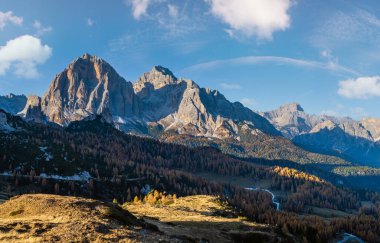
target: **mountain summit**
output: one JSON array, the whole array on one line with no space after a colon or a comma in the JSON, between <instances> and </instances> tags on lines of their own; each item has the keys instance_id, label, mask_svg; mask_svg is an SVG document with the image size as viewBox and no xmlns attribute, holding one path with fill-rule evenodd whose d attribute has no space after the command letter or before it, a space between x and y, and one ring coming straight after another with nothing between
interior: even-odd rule
<instances>
[{"instance_id":1,"label":"mountain summit","mask_svg":"<svg viewBox=\"0 0 380 243\"><path fill-rule=\"evenodd\" d=\"M100 114L108 109L113 115L125 117L133 115L137 110L137 104L135 95L133 90L132 83L126 81L106 62L102 59L85 53L82 57L78 58L69 65L65 70L58 74L52 81L47 91L42 98L42 110L48 117L50 121L60 124L67 124L72 121L82 119L92 114Z\"/></svg>"},{"instance_id":2,"label":"mountain summit","mask_svg":"<svg viewBox=\"0 0 380 243\"><path fill-rule=\"evenodd\" d=\"M39 107L50 122L66 125L73 121L80 120L95 114L102 114L118 128L123 131L147 135L153 135L157 133L169 132L198 136L239 139L241 126L245 125L253 133L264 133L274 135L281 135L266 119L239 103L231 103L221 94L217 91L201 88L193 80L179 79L167 68L160 66L154 66L150 71L145 73L133 84L123 78L103 59L87 54L75 60L63 71L53 79L47 91L41 99L40 104L33 106L34 111L27 114L38 114L40 118L34 119L28 115L28 119L36 121L40 120L41 114L34 109ZM24 109L25 115L30 107L30 105ZM36 96L30 99L36 101Z\"/></svg>"}]
</instances>

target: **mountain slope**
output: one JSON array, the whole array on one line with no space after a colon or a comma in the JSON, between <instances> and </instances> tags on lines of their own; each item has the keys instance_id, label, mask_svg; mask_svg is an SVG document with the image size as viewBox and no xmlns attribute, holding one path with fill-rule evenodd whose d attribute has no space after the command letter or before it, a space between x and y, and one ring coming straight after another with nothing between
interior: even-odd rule
<instances>
[{"instance_id":1,"label":"mountain slope","mask_svg":"<svg viewBox=\"0 0 380 243\"><path fill-rule=\"evenodd\" d=\"M62 72L56 75L40 102L37 102L35 97L31 97L22 114L28 120L43 121L41 114L47 117L49 121L63 125L67 125L71 122L96 114L102 114L119 129L127 132L152 136L164 132L173 132L198 136L239 139L238 123L246 123L254 133L264 133L274 135L281 135L267 120L237 102L231 103L217 91L200 88L194 81L176 78L172 72L166 68L159 66L153 67L151 71L142 75L134 84L126 81L106 62L100 58L85 53L82 57L76 59ZM42 114L33 108L41 106Z\"/></svg>"},{"instance_id":2,"label":"mountain slope","mask_svg":"<svg viewBox=\"0 0 380 243\"><path fill-rule=\"evenodd\" d=\"M159 126L165 131L174 131L180 134L186 134L198 136L225 138L239 138L238 125L240 121L251 125L252 129L258 132L263 132L268 134L279 135L278 131L265 119L239 103L231 103L221 94L217 91L201 88L193 80L177 79L170 70L157 65L150 72L146 73L137 80L134 85L134 89L141 102L141 112L144 120L148 121L150 126Z\"/></svg>"},{"instance_id":3,"label":"mountain slope","mask_svg":"<svg viewBox=\"0 0 380 243\"><path fill-rule=\"evenodd\" d=\"M281 107L273 111L262 113L269 121L287 137L293 141L298 145L309 150L319 153L324 153L339 156L345 159L362 164L373 165L379 165L380 161L380 145L376 143L379 135L379 129L377 119L364 119L360 122L349 118L345 118L322 115L311 115L305 112L299 104L293 103Z\"/></svg>"},{"instance_id":4,"label":"mountain slope","mask_svg":"<svg viewBox=\"0 0 380 243\"><path fill-rule=\"evenodd\" d=\"M0 206L0 241L13 242L20 242L24 241L33 242L57 242L55 241L66 242L129 242L154 241L158 237L169 241L169 238L159 233L161 232L144 229L144 222L138 219L127 211L115 205L95 200L76 197L66 197L55 195L32 194L14 197Z\"/></svg>"}]
</instances>

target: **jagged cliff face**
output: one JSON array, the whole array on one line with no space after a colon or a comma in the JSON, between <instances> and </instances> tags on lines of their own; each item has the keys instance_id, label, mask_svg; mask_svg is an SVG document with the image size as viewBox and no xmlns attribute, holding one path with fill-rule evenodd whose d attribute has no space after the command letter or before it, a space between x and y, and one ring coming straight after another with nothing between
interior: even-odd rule
<instances>
[{"instance_id":1,"label":"jagged cliff face","mask_svg":"<svg viewBox=\"0 0 380 243\"><path fill-rule=\"evenodd\" d=\"M379 142L380 140L380 119L371 118L361 119L361 123L371 134L371 135L376 142Z\"/></svg>"},{"instance_id":2,"label":"jagged cliff face","mask_svg":"<svg viewBox=\"0 0 380 243\"><path fill-rule=\"evenodd\" d=\"M98 57L85 54L73 62L62 72L55 77L41 100L36 97L31 97L21 115L27 120L40 121L46 116L48 121L64 125L74 121L93 117L94 114L102 114L108 122L112 122L122 131L155 136L167 131L198 136L239 139L240 135L239 130L243 127L253 134L264 133L275 135L281 134L265 119L239 103L231 103L219 92L201 88L193 80L179 79L168 69L161 66L155 66L148 72L144 74L133 84L122 79L108 63Z\"/></svg>"},{"instance_id":3,"label":"jagged cliff face","mask_svg":"<svg viewBox=\"0 0 380 243\"><path fill-rule=\"evenodd\" d=\"M171 71L160 66L156 66L151 71L144 74L135 82L134 89L141 102L141 116L148 122L150 126L159 127L166 131L174 131L180 134L188 134L198 136L203 136L223 138L234 138L239 139L239 125L247 123L257 132L262 132L270 134L279 134L267 120L245 107L239 103L231 103L222 95L217 91L213 91L201 88L192 80L180 79L176 78Z\"/></svg>"},{"instance_id":4,"label":"jagged cliff face","mask_svg":"<svg viewBox=\"0 0 380 243\"><path fill-rule=\"evenodd\" d=\"M293 103L282 106L275 110L261 113L264 117L268 119L277 129L281 131L284 136L290 139L298 135L303 133L308 132L315 126L319 123L323 122L325 120L321 117L307 114L303 109L298 103Z\"/></svg>"},{"instance_id":5,"label":"jagged cliff face","mask_svg":"<svg viewBox=\"0 0 380 243\"><path fill-rule=\"evenodd\" d=\"M14 115L20 112L24 108L27 101L27 97L23 95L19 95L9 94L10 95L0 96L0 109L4 110L5 111Z\"/></svg>"},{"instance_id":6,"label":"jagged cliff face","mask_svg":"<svg viewBox=\"0 0 380 243\"><path fill-rule=\"evenodd\" d=\"M343 118L324 115L314 115L306 113L300 105L296 103L293 103L282 106L276 110L260 113L266 118L279 130L283 133L283 135L291 139L299 135L310 133L315 133L322 129L327 128L331 130L331 128L338 127L346 133L352 136L362 138L373 141L373 138L369 130L364 127L362 123L349 118L341 117Z\"/></svg>"},{"instance_id":7,"label":"jagged cliff face","mask_svg":"<svg viewBox=\"0 0 380 243\"><path fill-rule=\"evenodd\" d=\"M19 114L22 117L26 120L35 122L39 123L43 123L47 122L47 117L43 114L41 104L41 98L35 95L32 95L28 97L27 102L24 108Z\"/></svg>"},{"instance_id":8,"label":"jagged cliff face","mask_svg":"<svg viewBox=\"0 0 380 243\"><path fill-rule=\"evenodd\" d=\"M349 118L344 118L321 115L311 115L306 113L299 104L293 103L281 107L273 111L262 113L282 134L300 146L316 152L331 153L329 154L339 155L344 158L356 162L375 165L380 162L380 144L377 142L380 136L380 122L376 119L364 119L360 122Z\"/></svg>"},{"instance_id":9,"label":"jagged cliff face","mask_svg":"<svg viewBox=\"0 0 380 243\"><path fill-rule=\"evenodd\" d=\"M126 81L121 77L117 73L108 63L97 57L86 54L72 62L63 72L56 75L42 99L42 111L46 114L50 121L60 124L67 124L71 121L83 119L91 114L100 114L108 110L115 116L126 117L133 116L137 111L138 107L131 83Z\"/></svg>"}]
</instances>

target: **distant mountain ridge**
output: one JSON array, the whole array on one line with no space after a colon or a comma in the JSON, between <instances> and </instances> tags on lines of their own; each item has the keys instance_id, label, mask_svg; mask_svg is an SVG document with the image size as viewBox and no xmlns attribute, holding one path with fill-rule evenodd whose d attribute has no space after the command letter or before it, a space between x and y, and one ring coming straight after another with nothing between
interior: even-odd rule
<instances>
[{"instance_id":1,"label":"distant mountain ridge","mask_svg":"<svg viewBox=\"0 0 380 243\"><path fill-rule=\"evenodd\" d=\"M380 120L372 118L358 121L345 117L336 117L324 115L313 115L306 113L298 103L293 103L282 106L276 110L260 113L266 118L286 137L290 139L299 146L315 152L337 155L345 159L365 164L376 165L380 162L380 145L379 141L380 131Z\"/></svg>"},{"instance_id":2,"label":"distant mountain ridge","mask_svg":"<svg viewBox=\"0 0 380 243\"><path fill-rule=\"evenodd\" d=\"M11 94L3 96L0 96L0 108L9 113L13 114L17 114L17 113L22 111L23 107L24 108L27 101L27 97L24 95L16 95L11 93Z\"/></svg>"}]
</instances>

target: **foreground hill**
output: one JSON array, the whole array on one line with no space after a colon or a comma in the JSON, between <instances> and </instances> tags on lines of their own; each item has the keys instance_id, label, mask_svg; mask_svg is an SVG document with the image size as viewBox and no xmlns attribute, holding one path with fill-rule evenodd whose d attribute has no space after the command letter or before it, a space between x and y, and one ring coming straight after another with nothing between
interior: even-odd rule
<instances>
[{"instance_id":1,"label":"foreground hill","mask_svg":"<svg viewBox=\"0 0 380 243\"><path fill-rule=\"evenodd\" d=\"M13 242L27 241L30 242L52 242L56 241L65 242L139 242L145 241L149 243L158 239L168 240L168 238L156 231L146 229L146 224L127 211L115 205L95 200L75 197L66 197L55 195L32 194L14 197L0 206L0 241Z\"/></svg>"},{"instance_id":2,"label":"foreground hill","mask_svg":"<svg viewBox=\"0 0 380 243\"><path fill-rule=\"evenodd\" d=\"M221 203L217 197L211 196L192 196L176 199L173 203L165 205L153 205L146 203L127 203L122 208L115 204L107 203L91 199L45 194L27 194L14 197L0 206L0 241L15 242L25 241L32 242L38 242L42 241L49 242L57 241L64 242L178 242L260 242L292 242L297 240L276 232L275 227L247 221L245 217L239 217L237 213L226 205Z\"/></svg>"},{"instance_id":3,"label":"foreground hill","mask_svg":"<svg viewBox=\"0 0 380 243\"><path fill-rule=\"evenodd\" d=\"M240 215L226 204L223 204L216 196L199 195L179 198L172 203L167 205L163 204L157 205L146 203L127 203L122 206L135 215L156 226L168 236L182 235L197 242L205 241L210 242L271 242L289 242L296 241L296 239L277 232L275 227L264 224L259 224L248 220Z\"/></svg>"}]
</instances>

